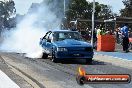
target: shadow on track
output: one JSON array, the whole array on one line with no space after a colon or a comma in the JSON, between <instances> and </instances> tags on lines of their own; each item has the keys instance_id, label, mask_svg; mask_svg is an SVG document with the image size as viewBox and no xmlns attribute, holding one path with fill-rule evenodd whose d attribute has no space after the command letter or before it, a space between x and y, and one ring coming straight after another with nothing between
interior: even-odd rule
<instances>
[{"instance_id":1,"label":"shadow on track","mask_svg":"<svg viewBox=\"0 0 132 88\"><path fill-rule=\"evenodd\" d=\"M62 60L57 63L66 64L73 64L86 65L106 65L106 63L101 61L97 61L93 60L92 63L86 63L86 61L84 60L76 60L70 59L72 60Z\"/></svg>"}]
</instances>

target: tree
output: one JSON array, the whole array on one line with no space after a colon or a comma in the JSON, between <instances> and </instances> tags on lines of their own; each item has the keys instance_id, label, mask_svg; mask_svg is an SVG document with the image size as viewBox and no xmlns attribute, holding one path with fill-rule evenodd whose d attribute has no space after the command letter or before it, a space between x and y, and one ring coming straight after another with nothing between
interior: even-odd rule
<instances>
[{"instance_id":1,"label":"tree","mask_svg":"<svg viewBox=\"0 0 132 88\"><path fill-rule=\"evenodd\" d=\"M85 0L71 0L70 2L68 11L65 13L67 13L67 17L68 21L79 19L92 20L93 3L94 2L89 2ZM111 6L106 5L98 3L99 2L95 2L95 20L103 20L112 18L114 16L112 10L111 11ZM78 24L78 28L82 29L80 30L84 29L85 30L87 28L91 29L91 22L79 22Z\"/></svg>"},{"instance_id":2,"label":"tree","mask_svg":"<svg viewBox=\"0 0 132 88\"><path fill-rule=\"evenodd\" d=\"M103 20L109 19L114 17L114 14L112 13L111 6L102 4L100 4L101 8L101 10L98 14L98 19L105 19Z\"/></svg>"},{"instance_id":3,"label":"tree","mask_svg":"<svg viewBox=\"0 0 132 88\"><path fill-rule=\"evenodd\" d=\"M65 0L66 1L65 5L66 3L66 9L65 11L66 15L65 13L66 20L64 17L64 0L61 0L58 2L58 0L43 0L43 2L39 4L34 4L33 9L34 11L34 8L39 8L39 6L47 6L49 11L55 14L57 18L62 19L62 24L64 23L68 23L73 20L80 19L84 19L89 20L87 19L91 20L92 18L93 2L89 2L85 0ZM97 1L95 4L96 5L95 10L96 10L95 13L95 18L96 20L101 19L109 19L109 17L113 17L113 14L110 6L98 3ZM88 26L88 23L81 23L81 26ZM91 27L91 22L89 22L90 24ZM32 9L32 6L31 7Z\"/></svg>"},{"instance_id":4,"label":"tree","mask_svg":"<svg viewBox=\"0 0 132 88\"><path fill-rule=\"evenodd\" d=\"M121 16L126 17L132 17L132 0L124 0L122 1L125 7L125 8L120 10Z\"/></svg>"},{"instance_id":5,"label":"tree","mask_svg":"<svg viewBox=\"0 0 132 88\"><path fill-rule=\"evenodd\" d=\"M87 4L89 3L85 0L71 0L71 2L70 2L68 11L67 12L66 11L68 20L73 20L79 18L83 19L92 17L90 16L89 15L91 14L91 9L92 11L90 4ZM90 14L88 15L86 15L88 13Z\"/></svg>"},{"instance_id":6,"label":"tree","mask_svg":"<svg viewBox=\"0 0 132 88\"><path fill-rule=\"evenodd\" d=\"M69 5L69 11L67 13L68 19L71 20L78 18L83 19L91 19L92 18L92 14L93 2L88 2L85 0L71 0L71 1ZM110 19L108 18L113 16L113 14L111 8L112 7L107 5L101 4L100 4L97 2L95 2L95 19Z\"/></svg>"},{"instance_id":7,"label":"tree","mask_svg":"<svg viewBox=\"0 0 132 88\"><path fill-rule=\"evenodd\" d=\"M12 20L10 17L15 14L16 14L15 4L14 1L10 0L8 1L0 1L0 28L6 28L10 26L9 23L10 20Z\"/></svg>"}]
</instances>

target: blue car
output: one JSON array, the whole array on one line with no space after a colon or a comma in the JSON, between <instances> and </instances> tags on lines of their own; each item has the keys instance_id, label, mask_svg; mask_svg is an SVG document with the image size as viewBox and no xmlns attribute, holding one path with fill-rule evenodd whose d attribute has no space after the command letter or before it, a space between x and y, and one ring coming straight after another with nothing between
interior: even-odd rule
<instances>
[{"instance_id":1,"label":"blue car","mask_svg":"<svg viewBox=\"0 0 132 88\"><path fill-rule=\"evenodd\" d=\"M86 62L92 62L93 54L94 56L93 47L91 45L83 40L79 32L75 31L67 30L57 30L59 31L55 30L57 31L51 31L47 32L45 36L41 38L40 39L40 45L43 49L43 58L47 58L49 54L50 55L53 57L51 58L53 62L58 62L59 60L66 59L86 59Z\"/></svg>"}]
</instances>

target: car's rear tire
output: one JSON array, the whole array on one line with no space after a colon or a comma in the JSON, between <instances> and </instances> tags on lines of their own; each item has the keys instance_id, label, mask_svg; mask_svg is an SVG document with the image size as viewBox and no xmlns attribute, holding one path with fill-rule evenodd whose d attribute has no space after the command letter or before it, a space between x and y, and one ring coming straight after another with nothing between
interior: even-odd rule
<instances>
[{"instance_id":1,"label":"car's rear tire","mask_svg":"<svg viewBox=\"0 0 132 88\"><path fill-rule=\"evenodd\" d=\"M44 53L43 52L42 59L47 59L48 58L48 54Z\"/></svg>"},{"instance_id":2,"label":"car's rear tire","mask_svg":"<svg viewBox=\"0 0 132 88\"><path fill-rule=\"evenodd\" d=\"M92 58L87 58L86 60L86 64L92 64Z\"/></svg>"}]
</instances>

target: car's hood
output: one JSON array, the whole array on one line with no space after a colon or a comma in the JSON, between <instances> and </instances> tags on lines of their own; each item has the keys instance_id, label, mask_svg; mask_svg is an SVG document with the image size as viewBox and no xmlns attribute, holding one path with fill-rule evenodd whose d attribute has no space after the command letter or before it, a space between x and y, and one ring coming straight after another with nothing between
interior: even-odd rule
<instances>
[{"instance_id":1,"label":"car's hood","mask_svg":"<svg viewBox=\"0 0 132 88\"><path fill-rule=\"evenodd\" d=\"M54 42L55 45L59 47L90 47L92 45L84 41L80 41L72 39L66 39L62 41L58 41Z\"/></svg>"}]
</instances>

